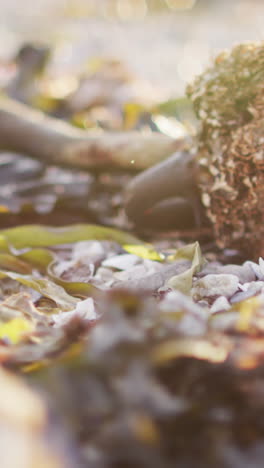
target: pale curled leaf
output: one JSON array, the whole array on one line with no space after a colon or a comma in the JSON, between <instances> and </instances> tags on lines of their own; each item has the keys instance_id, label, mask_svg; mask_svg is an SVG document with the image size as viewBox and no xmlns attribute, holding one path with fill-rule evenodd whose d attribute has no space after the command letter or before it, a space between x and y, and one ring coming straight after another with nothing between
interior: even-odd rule
<instances>
[{"instance_id":1,"label":"pale curled leaf","mask_svg":"<svg viewBox=\"0 0 264 468\"><path fill-rule=\"evenodd\" d=\"M67 324L72 320L76 318L83 320L87 320L92 321L96 320L98 317L95 308L94 299L90 298L85 299L85 300L78 302L75 309L69 312L64 312L57 314L51 315L54 322L54 327L59 327L63 326Z\"/></svg>"},{"instance_id":2,"label":"pale curled leaf","mask_svg":"<svg viewBox=\"0 0 264 468\"><path fill-rule=\"evenodd\" d=\"M139 267L139 268L136 272L135 267L131 270L129 278L124 280L115 282L113 286L119 288L132 289L135 291L145 291L154 292L163 287L166 283L173 275L178 274L185 271L189 266L189 260L180 260L169 264L161 264L157 262L153 262L154 264L156 263L155 267L149 272ZM118 273L115 274L115 277L119 279L122 277L123 280L127 275L123 275L129 272L120 272L123 274Z\"/></svg>"},{"instance_id":3,"label":"pale curled leaf","mask_svg":"<svg viewBox=\"0 0 264 468\"><path fill-rule=\"evenodd\" d=\"M31 275L24 275L6 271L0 270L0 279L5 278L9 278L14 280L24 285L37 291L44 296L51 299L64 311L71 310L77 305L78 299L71 296L60 286L56 284L50 280L42 278L40 279L36 279Z\"/></svg>"},{"instance_id":4,"label":"pale curled leaf","mask_svg":"<svg viewBox=\"0 0 264 468\"><path fill-rule=\"evenodd\" d=\"M170 257L171 260L182 259L186 259L192 262L191 267L182 273L181 273L170 278L167 282L167 286L180 291L185 294L189 294L192 287L192 283L194 274L198 272L202 267L204 263L204 260L202 256L200 247L198 242L193 243L178 249L174 255Z\"/></svg>"},{"instance_id":5,"label":"pale curled leaf","mask_svg":"<svg viewBox=\"0 0 264 468\"><path fill-rule=\"evenodd\" d=\"M5 322L18 317L22 318L33 319L31 320L42 318L42 315L38 311L34 304L30 294L23 292L18 293L9 295L4 301L0 303L0 317L1 321Z\"/></svg>"}]
</instances>

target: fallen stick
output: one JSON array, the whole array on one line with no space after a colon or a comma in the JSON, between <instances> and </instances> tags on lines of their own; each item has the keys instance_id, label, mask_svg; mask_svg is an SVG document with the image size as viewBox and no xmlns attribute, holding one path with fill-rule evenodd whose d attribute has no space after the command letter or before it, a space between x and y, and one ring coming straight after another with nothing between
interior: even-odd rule
<instances>
[{"instance_id":1,"label":"fallen stick","mask_svg":"<svg viewBox=\"0 0 264 468\"><path fill-rule=\"evenodd\" d=\"M125 199L124 203L127 216L136 224L149 224L153 216L159 219L164 217L164 210L168 219L175 228L186 227L195 224L199 227L202 223L202 216L199 197L197 191L197 180L198 176L197 165L195 158L191 151L186 150L177 152L165 160L154 166L146 170L134 177L125 189Z\"/></svg>"},{"instance_id":2,"label":"fallen stick","mask_svg":"<svg viewBox=\"0 0 264 468\"><path fill-rule=\"evenodd\" d=\"M106 132L102 133L96 133L77 129L67 123L54 118L48 117L39 111L33 110L26 106L6 97L0 97L0 150L6 150L30 156L48 164L99 171L109 168L113 169L140 170L150 167L163 160L184 145L184 139L174 139L158 133L123 132L117 133Z\"/></svg>"},{"instance_id":3,"label":"fallen stick","mask_svg":"<svg viewBox=\"0 0 264 468\"><path fill-rule=\"evenodd\" d=\"M181 151L174 154L169 158L159 164L154 166L134 177L127 187L125 192L126 212L132 220L136 214L138 217L139 211L143 212L152 208L158 202L174 197L180 197L191 198L194 192L195 186L195 175L197 171L194 157L189 151Z\"/></svg>"}]
</instances>

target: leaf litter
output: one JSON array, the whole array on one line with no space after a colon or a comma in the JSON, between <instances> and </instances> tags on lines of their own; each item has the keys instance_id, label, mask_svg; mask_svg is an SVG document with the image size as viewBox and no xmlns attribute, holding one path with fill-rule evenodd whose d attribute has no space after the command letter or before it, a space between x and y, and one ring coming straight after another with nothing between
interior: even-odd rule
<instances>
[{"instance_id":1,"label":"leaf litter","mask_svg":"<svg viewBox=\"0 0 264 468\"><path fill-rule=\"evenodd\" d=\"M94 175L43 166L30 160L20 172L17 156L7 154L1 168L0 207L2 226L15 226L0 230L0 404L1 424L0 430L1 464L4 468L80 467L99 468L168 468L176 466L188 468L262 466L264 448L263 401L264 259L258 262L246 261L240 265L223 264L214 252L207 252L205 259L197 242L155 243L144 242L128 232L130 227L123 215L120 200L120 187L130 179L128 174ZM196 130L197 123L189 100L185 98L162 102L154 92L146 93L147 86L138 83L120 63L107 61L72 83L63 99L55 91L59 81L37 77L34 89L21 90L20 96L32 105L71 120L76 125L87 128L144 129L154 131L187 132ZM55 228L31 223L54 219L53 225L66 225L68 219L72 226ZM22 220L29 219L29 225L20 225ZM83 224L88 219L97 224ZM127 230L112 229L114 225ZM189 124L184 127L186 116Z\"/></svg>"},{"instance_id":2,"label":"leaf litter","mask_svg":"<svg viewBox=\"0 0 264 468\"><path fill-rule=\"evenodd\" d=\"M255 400L262 377L264 291L261 279L262 259L258 264L245 262L241 267L229 265L228 273L222 273L218 262L205 262L197 242L169 252L144 243L120 231L87 225L62 229L36 226L6 229L0 232L2 248L12 259L1 272L1 294L0 357L2 366L16 373L32 387L34 395L41 390L49 398L41 403L49 430L59 431L61 442L49 447L49 456L55 457L54 466L127 466L174 466L175 461L193 467L195 445L199 446L200 460L198 466L229 466L234 452L240 461L246 460L263 435L255 417L248 419L248 412L259 414L262 408L262 399ZM69 438L71 445L71 461L65 461L61 449ZM256 282L258 286L249 298L236 302L236 295L248 291ZM238 274L249 268L256 281L242 282ZM59 420L57 428L52 424L47 407ZM40 431L35 436L42 445L48 443ZM209 454L207 442L209 427L212 434ZM22 260L27 272L18 272ZM71 284L80 285L73 292L69 292ZM216 391L221 380L221 392ZM238 420L243 423L238 432ZM34 466L41 463L38 457Z\"/></svg>"}]
</instances>

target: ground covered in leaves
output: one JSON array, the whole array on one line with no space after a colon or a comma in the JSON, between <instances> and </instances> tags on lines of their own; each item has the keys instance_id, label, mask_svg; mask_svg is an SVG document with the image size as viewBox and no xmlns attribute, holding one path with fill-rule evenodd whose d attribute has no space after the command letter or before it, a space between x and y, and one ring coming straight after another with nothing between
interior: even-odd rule
<instances>
[{"instance_id":1,"label":"ground covered in leaves","mask_svg":"<svg viewBox=\"0 0 264 468\"><path fill-rule=\"evenodd\" d=\"M44 463L57 467L136 467L208 466L242 467L256 459L255 466L261 466L263 447L263 337L264 271L262 258L258 263L248 261L239 266L212 261L206 262L197 243L170 250L156 249L121 231L89 225L80 225L67 228L49 228L30 226L7 229L0 232L1 246L1 320L0 327L1 391L1 444L8 436L17 449L8 456L4 466L40 467ZM10 372L20 375L14 378Z\"/></svg>"},{"instance_id":2,"label":"ground covered in leaves","mask_svg":"<svg viewBox=\"0 0 264 468\"><path fill-rule=\"evenodd\" d=\"M0 256L0 432L1 464L3 468L81 467L98 468L148 468L261 467L263 463L264 441L263 411L264 407L263 333L264 329L264 259L254 262L231 250L219 251L203 231L155 234L145 227L135 233L122 208L122 188L133 176L128 173L104 173L99 175L44 166L40 163L11 154L1 153ZM184 99L161 102L153 91L148 102L139 82L117 61L94 62L86 74L78 78L75 89L68 87L67 76L57 79L39 73L45 61L45 50L36 50L41 62L26 63L29 80L20 80L25 58L31 47L21 50L15 60L2 66L2 91L12 97L83 127L102 131L106 129L137 129L176 134L189 131L196 125L192 112ZM67 91L62 97L55 93L64 84Z\"/></svg>"}]
</instances>

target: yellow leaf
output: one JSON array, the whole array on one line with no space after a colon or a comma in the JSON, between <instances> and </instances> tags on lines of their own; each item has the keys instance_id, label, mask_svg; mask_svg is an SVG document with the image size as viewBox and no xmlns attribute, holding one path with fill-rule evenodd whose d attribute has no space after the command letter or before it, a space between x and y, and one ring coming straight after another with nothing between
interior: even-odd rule
<instances>
[{"instance_id":1,"label":"yellow leaf","mask_svg":"<svg viewBox=\"0 0 264 468\"><path fill-rule=\"evenodd\" d=\"M24 334L33 330L33 325L27 320L23 318L15 318L5 323L0 324L0 339L7 338L14 344L18 343L20 341Z\"/></svg>"},{"instance_id":2,"label":"yellow leaf","mask_svg":"<svg viewBox=\"0 0 264 468\"><path fill-rule=\"evenodd\" d=\"M250 298L243 301L239 304L239 317L236 328L241 332L245 332L249 330L251 321L255 314L257 310L261 305L261 303L258 297L252 297L254 298Z\"/></svg>"},{"instance_id":3,"label":"yellow leaf","mask_svg":"<svg viewBox=\"0 0 264 468\"><path fill-rule=\"evenodd\" d=\"M139 257L151 260L162 261L164 260L164 256L156 251L151 245L140 245L133 244L129 245L123 245L123 248L128 252L135 255L139 256Z\"/></svg>"},{"instance_id":4,"label":"yellow leaf","mask_svg":"<svg viewBox=\"0 0 264 468\"><path fill-rule=\"evenodd\" d=\"M129 103L125 104L124 109L124 129L127 130L135 128L140 116L145 109L144 109L142 105L135 103L131 102L133 103Z\"/></svg>"},{"instance_id":5,"label":"yellow leaf","mask_svg":"<svg viewBox=\"0 0 264 468\"><path fill-rule=\"evenodd\" d=\"M182 338L169 340L154 347L151 356L152 359L155 364L160 365L166 364L171 361L183 357L191 357L196 359L207 360L210 362L224 362L228 355L229 350L228 347L220 343L213 343L204 339Z\"/></svg>"},{"instance_id":6,"label":"yellow leaf","mask_svg":"<svg viewBox=\"0 0 264 468\"><path fill-rule=\"evenodd\" d=\"M9 211L9 209L6 205L0 204L0 213L8 213Z\"/></svg>"},{"instance_id":7,"label":"yellow leaf","mask_svg":"<svg viewBox=\"0 0 264 468\"><path fill-rule=\"evenodd\" d=\"M50 112L54 111L57 107L59 102L59 100L51 96L46 95L38 95L32 100L32 104L34 108L35 107L45 112Z\"/></svg>"}]
</instances>

